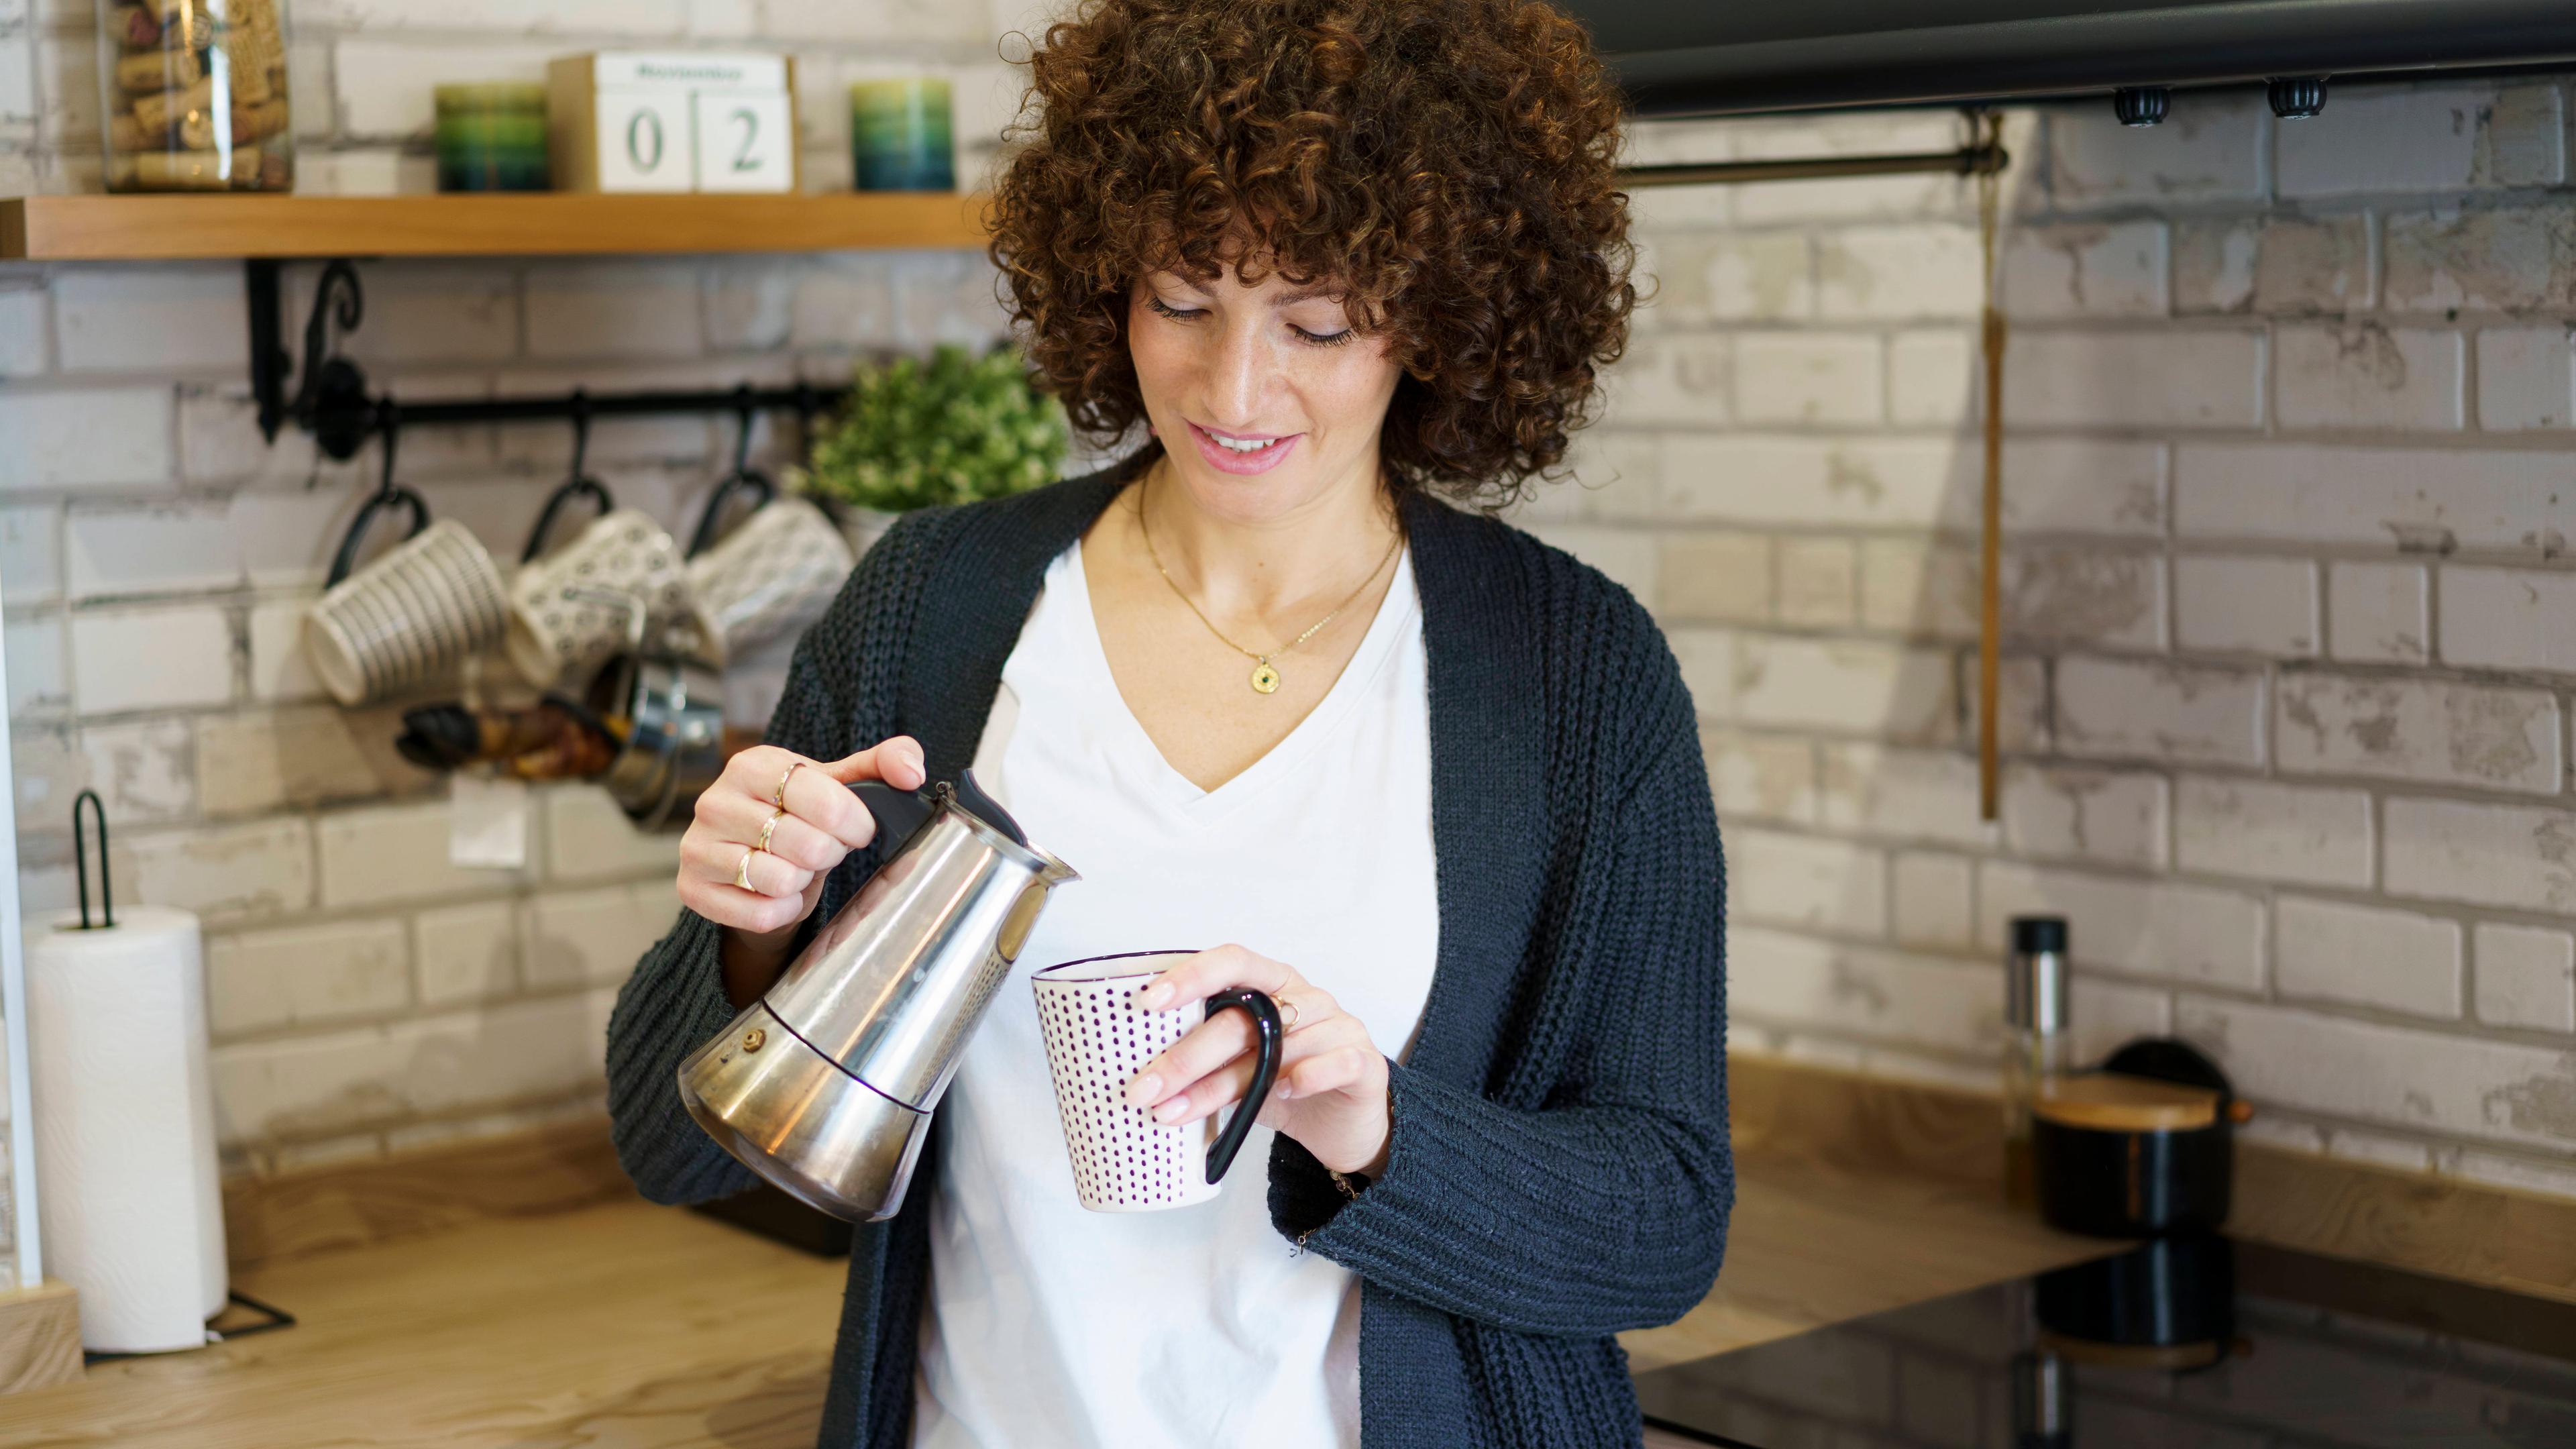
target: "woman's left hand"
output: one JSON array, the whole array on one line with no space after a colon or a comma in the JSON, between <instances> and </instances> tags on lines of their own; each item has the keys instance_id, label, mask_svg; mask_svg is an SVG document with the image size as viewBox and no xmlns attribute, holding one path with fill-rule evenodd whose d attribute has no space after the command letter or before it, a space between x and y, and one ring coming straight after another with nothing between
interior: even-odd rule
<instances>
[{"instance_id":1,"label":"woman's left hand","mask_svg":"<svg viewBox=\"0 0 2576 1449\"><path fill-rule=\"evenodd\" d=\"M1286 1030L1278 1077L1256 1119L1304 1145L1327 1169L1376 1177L1384 1168L1390 1135L1387 1062L1362 1023L1294 969L1234 944L1197 952L1155 977L1141 992L1137 1003L1149 1012L1179 1009L1230 987L1250 987L1277 1001ZM1204 1022L1144 1065L1126 1087L1127 1099L1167 1124L1189 1123L1241 1100L1253 1076L1255 1033L1247 1014L1229 1009Z\"/></svg>"}]
</instances>

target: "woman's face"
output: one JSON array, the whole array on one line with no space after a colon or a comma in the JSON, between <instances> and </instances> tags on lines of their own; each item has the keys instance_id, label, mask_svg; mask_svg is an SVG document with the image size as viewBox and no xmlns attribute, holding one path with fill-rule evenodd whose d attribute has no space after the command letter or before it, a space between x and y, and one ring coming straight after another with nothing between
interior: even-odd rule
<instances>
[{"instance_id":1,"label":"woman's face","mask_svg":"<svg viewBox=\"0 0 2576 1449\"><path fill-rule=\"evenodd\" d=\"M1380 432L1401 369L1389 358L1385 339L1356 331L1342 301L1326 287L1292 285L1273 271L1257 286L1246 286L1232 270L1203 284L1167 271L1147 275L1130 298L1130 348L1147 413L1181 482L1199 505L1222 517L1250 523L1285 516L1343 489L1378 485Z\"/></svg>"}]
</instances>

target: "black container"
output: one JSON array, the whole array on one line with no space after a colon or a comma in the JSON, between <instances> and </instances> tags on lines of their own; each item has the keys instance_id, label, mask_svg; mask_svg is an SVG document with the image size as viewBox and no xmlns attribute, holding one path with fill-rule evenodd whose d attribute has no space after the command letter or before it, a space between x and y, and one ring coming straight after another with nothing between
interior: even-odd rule
<instances>
[{"instance_id":1,"label":"black container","mask_svg":"<svg viewBox=\"0 0 2576 1449\"><path fill-rule=\"evenodd\" d=\"M2107 1237L2137 1237L2217 1229L2228 1215L2232 1186L2232 1094L2217 1067L2190 1046L2172 1040L2150 1039L2122 1048L2098 1072L2079 1074L2051 1083L2033 1109L2033 1159L2042 1219L2067 1231Z\"/></svg>"}]
</instances>

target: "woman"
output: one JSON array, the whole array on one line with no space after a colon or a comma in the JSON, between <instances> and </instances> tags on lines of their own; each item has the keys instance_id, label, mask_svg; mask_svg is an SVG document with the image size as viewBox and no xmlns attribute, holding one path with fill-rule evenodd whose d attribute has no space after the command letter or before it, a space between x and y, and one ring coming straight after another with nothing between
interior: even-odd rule
<instances>
[{"instance_id":1,"label":"woman","mask_svg":"<svg viewBox=\"0 0 2576 1449\"><path fill-rule=\"evenodd\" d=\"M877 863L869 818L841 785L874 776L908 788L972 765L1036 841L1077 867L1019 955L1019 971L1110 952L1218 942L1159 977L1145 1004L1173 1010L1234 984L1270 992L1289 1020L1284 1072L1223 1195L1186 1210L1091 1215L1076 1203L1028 986L1008 983L967 1050L902 1213L857 1235L820 1442L845 1446L1635 1445L1641 1422L1614 1332L1678 1318L1715 1278L1733 1191L1723 1088L1722 865L1691 705L1668 648L1639 605L1597 573L1460 503L1500 503L1558 466L1632 307L1624 198L1615 190L1616 101L1578 28L1534 0L1091 0L1034 55L1031 117L995 188L993 245L1030 358L1078 424L1103 442L1146 435L1121 465L1024 496L909 515L871 550L829 616L803 640L766 746L737 756L681 841L681 920L625 986L610 1028L611 1103L621 1161L655 1201L702 1201L751 1182L677 1105L674 1066L764 988ZM1130 1099L1175 1123L1225 1110L1249 1078L1241 1012L1199 1026L1134 1078Z\"/></svg>"}]
</instances>

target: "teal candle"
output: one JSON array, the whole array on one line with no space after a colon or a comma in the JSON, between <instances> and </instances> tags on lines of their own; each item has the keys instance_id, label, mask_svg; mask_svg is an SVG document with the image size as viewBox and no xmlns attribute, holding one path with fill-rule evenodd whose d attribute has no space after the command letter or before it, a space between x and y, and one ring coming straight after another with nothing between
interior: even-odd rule
<instances>
[{"instance_id":1,"label":"teal candle","mask_svg":"<svg viewBox=\"0 0 2576 1449\"><path fill-rule=\"evenodd\" d=\"M545 86L532 83L441 85L435 88L438 185L442 192L544 191L550 187Z\"/></svg>"},{"instance_id":2,"label":"teal candle","mask_svg":"<svg viewBox=\"0 0 2576 1449\"><path fill-rule=\"evenodd\" d=\"M861 190L954 191L950 86L944 77L909 78L855 82L851 88L851 130L855 188Z\"/></svg>"}]
</instances>

